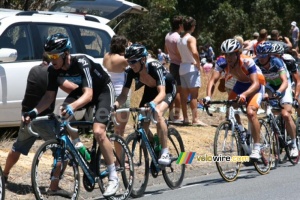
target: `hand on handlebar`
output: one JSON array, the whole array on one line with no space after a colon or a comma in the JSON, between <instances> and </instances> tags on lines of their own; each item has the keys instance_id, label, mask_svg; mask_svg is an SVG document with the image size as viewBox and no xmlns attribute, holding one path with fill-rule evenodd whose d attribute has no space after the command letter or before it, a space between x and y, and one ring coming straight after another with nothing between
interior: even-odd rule
<instances>
[{"instance_id":1,"label":"hand on handlebar","mask_svg":"<svg viewBox=\"0 0 300 200\"><path fill-rule=\"evenodd\" d=\"M274 94L273 92L273 97L275 97L279 99L282 98L283 94L279 91L277 90Z\"/></svg>"},{"instance_id":2,"label":"hand on handlebar","mask_svg":"<svg viewBox=\"0 0 300 200\"><path fill-rule=\"evenodd\" d=\"M155 113L156 109L156 105L152 100L151 102L146 104L146 107L149 107L152 113Z\"/></svg>"},{"instance_id":3,"label":"hand on handlebar","mask_svg":"<svg viewBox=\"0 0 300 200\"><path fill-rule=\"evenodd\" d=\"M70 105L64 105L60 107L62 117L63 116L69 117L74 115L74 110L72 106Z\"/></svg>"},{"instance_id":4,"label":"hand on handlebar","mask_svg":"<svg viewBox=\"0 0 300 200\"><path fill-rule=\"evenodd\" d=\"M237 98L236 98L239 104L244 104L246 101L246 96L242 94L237 95Z\"/></svg>"},{"instance_id":5,"label":"hand on handlebar","mask_svg":"<svg viewBox=\"0 0 300 200\"><path fill-rule=\"evenodd\" d=\"M207 106L210 104L211 98L208 96L206 96L206 97L202 99L202 103ZM200 101L200 103L201 103L201 102Z\"/></svg>"},{"instance_id":6,"label":"hand on handlebar","mask_svg":"<svg viewBox=\"0 0 300 200\"><path fill-rule=\"evenodd\" d=\"M34 109L28 112L23 113L22 117L22 121L27 124L32 120L36 118L38 114L38 113L37 109Z\"/></svg>"}]
</instances>

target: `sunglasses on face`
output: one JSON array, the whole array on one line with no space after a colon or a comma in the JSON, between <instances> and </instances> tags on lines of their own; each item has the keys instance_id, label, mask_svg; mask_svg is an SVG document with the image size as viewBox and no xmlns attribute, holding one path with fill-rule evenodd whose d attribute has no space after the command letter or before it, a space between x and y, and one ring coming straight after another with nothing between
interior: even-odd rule
<instances>
[{"instance_id":1,"label":"sunglasses on face","mask_svg":"<svg viewBox=\"0 0 300 200\"><path fill-rule=\"evenodd\" d=\"M140 57L139 59L130 60L126 61L129 63L128 64L132 65L136 63L142 59Z\"/></svg>"},{"instance_id":2,"label":"sunglasses on face","mask_svg":"<svg viewBox=\"0 0 300 200\"><path fill-rule=\"evenodd\" d=\"M264 58L268 57L268 54L257 54L257 58L260 59L260 58Z\"/></svg>"},{"instance_id":3,"label":"sunglasses on face","mask_svg":"<svg viewBox=\"0 0 300 200\"><path fill-rule=\"evenodd\" d=\"M64 52L60 53L54 54L47 54L48 58L51 60L55 60L59 58L60 56L64 54Z\"/></svg>"},{"instance_id":4,"label":"sunglasses on face","mask_svg":"<svg viewBox=\"0 0 300 200\"><path fill-rule=\"evenodd\" d=\"M231 57L236 56L236 52L232 52L231 53L227 53L226 52L225 57Z\"/></svg>"}]
</instances>

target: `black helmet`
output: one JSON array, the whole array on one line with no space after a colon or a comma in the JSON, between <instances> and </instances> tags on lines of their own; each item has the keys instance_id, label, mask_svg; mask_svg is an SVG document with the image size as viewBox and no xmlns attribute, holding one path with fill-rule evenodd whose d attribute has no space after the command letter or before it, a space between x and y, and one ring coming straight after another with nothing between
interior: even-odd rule
<instances>
[{"instance_id":1,"label":"black helmet","mask_svg":"<svg viewBox=\"0 0 300 200\"><path fill-rule=\"evenodd\" d=\"M147 48L146 50L145 46L138 44L132 44L132 45L126 48L125 51L125 58L130 59L134 58L136 59L140 58L145 57L148 55Z\"/></svg>"},{"instance_id":2,"label":"black helmet","mask_svg":"<svg viewBox=\"0 0 300 200\"><path fill-rule=\"evenodd\" d=\"M59 53L64 52L70 49L71 47L71 43L69 37L63 34L59 33L52 35L48 37L46 41L44 46L44 50L47 52L54 53Z\"/></svg>"}]
</instances>

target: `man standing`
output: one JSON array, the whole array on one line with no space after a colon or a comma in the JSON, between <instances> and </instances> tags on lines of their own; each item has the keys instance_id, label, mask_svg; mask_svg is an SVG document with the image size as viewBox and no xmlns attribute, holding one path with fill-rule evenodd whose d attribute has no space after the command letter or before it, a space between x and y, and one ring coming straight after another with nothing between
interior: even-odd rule
<instances>
[{"instance_id":1,"label":"man standing","mask_svg":"<svg viewBox=\"0 0 300 200\"><path fill-rule=\"evenodd\" d=\"M170 21L172 30L166 35L165 40L165 52L170 55L169 56L171 61L170 60L170 65L169 70L175 79L177 84L176 85L176 89L177 91L176 96L174 101L174 105L172 104L170 105L169 112L169 120L173 121L177 121L180 120L180 110L181 104L180 99L181 85L179 73L179 69L181 61L181 58L177 48L177 42L180 38L180 34L183 30L183 17L181 16L174 16ZM173 108L175 104L175 111L173 111Z\"/></svg>"},{"instance_id":2,"label":"man standing","mask_svg":"<svg viewBox=\"0 0 300 200\"><path fill-rule=\"evenodd\" d=\"M296 49L297 53L299 49L298 48L299 31L299 27L298 29L296 22L294 20L291 24L292 41L292 46L293 44L292 48Z\"/></svg>"}]
</instances>

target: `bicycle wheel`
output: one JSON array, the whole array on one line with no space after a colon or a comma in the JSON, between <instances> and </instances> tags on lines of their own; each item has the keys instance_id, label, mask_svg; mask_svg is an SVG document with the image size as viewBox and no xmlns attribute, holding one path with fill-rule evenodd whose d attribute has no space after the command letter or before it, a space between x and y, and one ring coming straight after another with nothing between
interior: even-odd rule
<instances>
[{"instance_id":1,"label":"bicycle wheel","mask_svg":"<svg viewBox=\"0 0 300 200\"><path fill-rule=\"evenodd\" d=\"M267 174L270 170L272 162L272 158L271 141L271 136L269 131L268 130L266 122L262 119L259 119L260 125L260 134L261 152L261 159L254 161L254 165L256 170L262 175L263 175Z\"/></svg>"},{"instance_id":2,"label":"bicycle wheel","mask_svg":"<svg viewBox=\"0 0 300 200\"><path fill-rule=\"evenodd\" d=\"M141 137L138 132L134 132L134 133L129 134L127 138L126 137L126 142L131 152L134 168L135 176L134 185L132 191L131 196L135 198L143 196L144 193L146 189L149 177L149 159L147 149L144 142L142 142Z\"/></svg>"},{"instance_id":3,"label":"bicycle wheel","mask_svg":"<svg viewBox=\"0 0 300 200\"><path fill-rule=\"evenodd\" d=\"M133 162L131 157L131 153L125 141L120 135L110 134L108 137L112 144L115 164L118 177L120 182L118 192L113 196L106 199L116 199L123 200L129 198L133 188L134 178L134 171ZM104 158L100 151L100 147L98 147L97 156L98 160L97 162L99 177L98 181L101 192L104 193L106 186L108 182L108 175L107 166L104 160ZM120 149L117 152L116 149Z\"/></svg>"},{"instance_id":4,"label":"bicycle wheel","mask_svg":"<svg viewBox=\"0 0 300 200\"><path fill-rule=\"evenodd\" d=\"M4 200L5 198L5 182L1 166L0 167L0 200Z\"/></svg>"},{"instance_id":5,"label":"bicycle wheel","mask_svg":"<svg viewBox=\"0 0 300 200\"><path fill-rule=\"evenodd\" d=\"M76 164L75 158L72 152L67 149L63 152L62 148L62 144L57 139L46 141L46 142L40 146L35 155L32 163L31 176L33 191L35 195L36 199L57 199L57 195L62 196L69 199L78 199L79 195L80 187L80 176L77 163ZM50 192L48 189L50 185L53 174L58 172L59 179L59 187L60 189L55 192ZM63 170L61 170L62 162L60 161L64 159ZM56 166L54 169L54 164Z\"/></svg>"},{"instance_id":6,"label":"bicycle wheel","mask_svg":"<svg viewBox=\"0 0 300 200\"><path fill-rule=\"evenodd\" d=\"M238 141L238 136L236 131L232 132L231 126L232 128L232 123L228 121L224 121L218 126L216 132L215 131L214 146L214 156L222 157L227 156L231 157L235 156L239 156L241 155L239 142ZM216 165L219 173L224 180L230 182L234 181L237 177L240 169L241 162L234 162L218 161L220 162L216 162Z\"/></svg>"},{"instance_id":7,"label":"bicycle wheel","mask_svg":"<svg viewBox=\"0 0 300 200\"><path fill-rule=\"evenodd\" d=\"M169 149L169 153L171 158L171 162L170 165L164 167L162 171L164 179L169 188L174 189L179 188L182 183L184 177L185 171L185 164L176 164L176 162L181 152L184 152L184 145L181 137L179 133L175 128L169 126L168 131L168 141L167 145Z\"/></svg>"}]
</instances>

